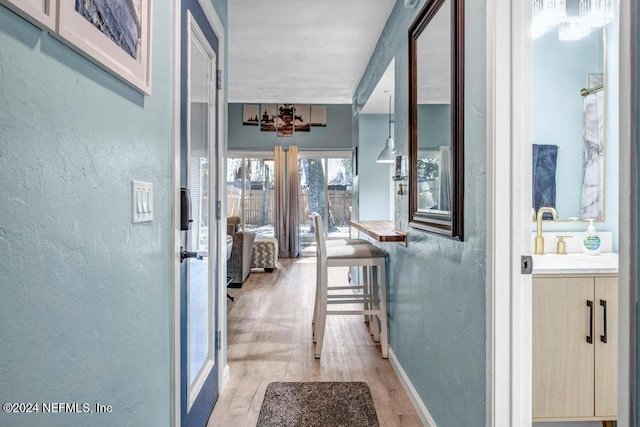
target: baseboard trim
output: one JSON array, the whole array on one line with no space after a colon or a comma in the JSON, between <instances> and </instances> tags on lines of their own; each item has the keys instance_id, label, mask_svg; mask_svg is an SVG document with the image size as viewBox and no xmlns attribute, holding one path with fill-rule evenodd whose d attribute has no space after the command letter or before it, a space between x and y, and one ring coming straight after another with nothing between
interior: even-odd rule
<instances>
[{"instance_id":1,"label":"baseboard trim","mask_svg":"<svg viewBox=\"0 0 640 427\"><path fill-rule=\"evenodd\" d=\"M224 366L222 377L221 385L219 389L219 393L220 393L225 389L227 384L230 379L230 368L228 364Z\"/></svg>"},{"instance_id":2,"label":"baseboard trim","mask_svg":"<svg viewBox=\"0 0 640 427\"><path fill-rule=\"evenodd\" d=\"M403 369L393 351L390 347L389 350L389 359L393 368L397 375L414 408L416 411L424 426L429 427L437 427L435 422L421 399L406 373Z\"/></svg>"}]
</instances>

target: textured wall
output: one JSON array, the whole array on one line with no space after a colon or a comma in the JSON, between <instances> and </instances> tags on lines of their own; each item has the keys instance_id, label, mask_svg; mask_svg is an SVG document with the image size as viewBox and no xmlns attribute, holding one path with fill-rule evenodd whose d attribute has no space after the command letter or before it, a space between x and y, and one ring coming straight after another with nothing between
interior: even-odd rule
<instances>
[{"instance_id":1,"label":"textured wall","mask_svg":"<svg viewBox=\"0 0 640 427\"><path fill-rule=\"evenodd\" d=\"M358 151L359 191L358 201L359 207L359 220L389 220L394 217L390 207L391 165L375 162L385 145L388 134L389 119L387 115L377 114L367 114L359 116L360 136L361 140Z\"/></svg>"},{"instance_id":2,"label":"textured wall","mask_svg":"<svg viewBox=\"0 0 640 427\"><path fill-rule=\"evenodd\" d=\"M111 414L0 414L0 425L22 426L47 425L161 426L170 424L171 356L171 232L170 212L171 200L171 48L172 21L170 2L154 3L153 26L153 96L144 96L0 5L0 352L0 402L99 402L114 407ZM154 219L152 223L131 224L131 183L133 179L154 183Z\"/></svg>"},{"instance_id":3,"label":"textured wall","mask_svg":"<svg viewBox=\"0 0 640 427\"><path fill-rule=\"evenodd\" d=\"M327 127L311 127L310 132L299 132L290 137L278 137L276 132L261 132L258 126L243 126L242 121L242 103L229 103L228 108L228 150L235 150L272 151L275 145L289 146L294 145L298 146L300 150L351 150L352 125L351 105L331 104L327 105Z\"/></svg>"},{"instance_id":4,"label":"textured wall","mask_svg":"<svg viewBox=\"0 0 640 427\"><path fill-rule=\"evenodd\" d=\"M408 227L408 197L395 195L396 227L408 231L408 248L393 244L382 245L390 254L389 324L391 347L439 427L477 426L485 422L485 274L486 268L485 245L485 56L485 6L483 2L466 2L465 143L465 242L457 242ZM407 153L408 81L408 58L407 31L413 19L426 1L421 1L416 9L404 9L402 0L398 0L383 31L355 95L358 105L363 105L390 61L395 55L395 129L396 147L400 153Z\"/></svg>"}]
</instances>

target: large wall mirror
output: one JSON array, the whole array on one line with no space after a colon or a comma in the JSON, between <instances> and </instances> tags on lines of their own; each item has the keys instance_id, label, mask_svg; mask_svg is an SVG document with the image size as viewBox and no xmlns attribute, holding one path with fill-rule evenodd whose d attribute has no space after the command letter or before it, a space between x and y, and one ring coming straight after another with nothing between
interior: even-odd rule
<instances>
[{"instance_id":1,"label":"large wall mirror","mask_svg":"<svg viewBox=\"0 0 640 427\"><path fill-rule=\"evenodd\" d=\"M410 197L409 203L410 219L409 226L463 240L464 150L463 116L464 108L464 35L463 0L432 0L427 3L409 30L409 143L410 179L409 183Z\"/></svg>"},{"instance_id":2,"label":"large wall mirror","mask_svg":"<svg viewBox=\"0 0 640 427\"><path fill-rule=\"evenodd\" d=\"M532 206L535 211L544 206L555 207L559 220L586 219L605 220L605 157L606 113L605 109L607 93L604 83L606 56L606 36L604 28L591 28L588 33L571 34L563 26L536 36L532 42L532 195Z\"/></svg>"}]
</instances>

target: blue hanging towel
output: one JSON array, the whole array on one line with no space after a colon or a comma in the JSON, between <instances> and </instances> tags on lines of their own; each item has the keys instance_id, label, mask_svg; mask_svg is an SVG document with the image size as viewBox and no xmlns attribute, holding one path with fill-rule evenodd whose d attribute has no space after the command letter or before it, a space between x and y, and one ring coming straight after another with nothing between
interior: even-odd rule
<instances>
[{"instance_id":1,"label":"blue hanging towel","mask_svg":"<svg viewBox=\"0 0 640 427\"><path fill-rule=\"evenodd\" d=\"M533 208L537 212L540 207L556 207L556 181L557 145L548 145L532 144L532 156ZM550 213L544 213L543 219L553 219Z\"/></svg>"}]
</instances>

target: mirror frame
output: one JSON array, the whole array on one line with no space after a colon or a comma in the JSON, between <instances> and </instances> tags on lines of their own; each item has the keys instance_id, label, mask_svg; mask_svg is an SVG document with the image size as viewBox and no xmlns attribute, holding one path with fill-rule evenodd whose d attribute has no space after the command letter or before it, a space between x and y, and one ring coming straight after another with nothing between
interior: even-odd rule
<instances>
[{"instance_id":1,"label":"mirror frame","mask_svg":"<svg viewBox=\"0 0 640 427\"><path fill-rule=\"evenodd\" d=\"M464 0L451 0L451 142L450 148L452 161L451 212L447 214L427 212L418 208L417 176L418 140L418 127L417 84L418 80L417 59L417 40L446 0L431 0L424 6L411 26L408 33L409 37L409 115L408 119L410 172L409 177L409 226L462 241L464 226L464 67Z\"/></svg>"}]
</instances>

